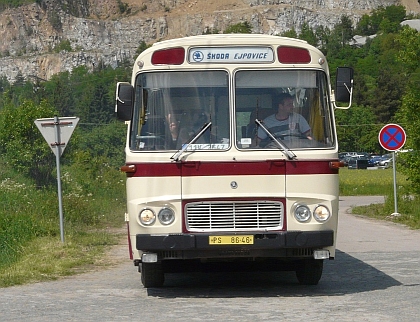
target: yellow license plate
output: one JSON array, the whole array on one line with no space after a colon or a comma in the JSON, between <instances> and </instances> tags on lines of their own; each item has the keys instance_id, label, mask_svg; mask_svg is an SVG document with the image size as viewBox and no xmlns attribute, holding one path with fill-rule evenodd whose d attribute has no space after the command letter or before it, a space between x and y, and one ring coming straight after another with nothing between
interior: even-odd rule
<instances>
[{"instance_id":1,"label":"yellow license plate","mask_svg":"<svg viewBox=\"0 0 420 322\"><path fill-rule=\"evenodd\" d=\"M209 236L209 245L241 245L245 244L246 245L254 244L254 236L252 235L234 235L232 236Z\"/></svg>"}]
</instances>

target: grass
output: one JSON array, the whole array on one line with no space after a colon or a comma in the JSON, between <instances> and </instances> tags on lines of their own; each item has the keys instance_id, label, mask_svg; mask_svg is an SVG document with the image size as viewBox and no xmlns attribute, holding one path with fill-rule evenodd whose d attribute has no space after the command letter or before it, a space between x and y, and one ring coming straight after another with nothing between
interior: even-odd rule
<instances>
[{"instance_id":1,"label":"grass","mask_svg":"<svg viewBox=\"0 0 420 322\"><path fill-rule=\"evenodd\" d=\"M346 196L365 195L384 195L393 194L393 168L372 170L364 170L360 169L356 170L350 170L346 168L342 168L340 171L340 195ZM397 186L400 190L408 186L408 183L405 176L397 173Z\"/></svg>"},{"instance_id":2,"label":"grass","mask_svg":"<svg viewBox=\"0 0 420 322\"><path fill-rule=\"evenodd\" d=\"M121 235L117 233L95 232L97 233L89 233L83 236L79 235L67 236L66 243L61 243L59 238L51 236L36 238L31 241L30 245L23 245L18 259L0 270L0 287L4 287L35 282L55 280L64 276L68 276L113 264L104 260L104 255L109 248L117 243L121 239Z\"/></svg>"},{"instance_id":3,"label":"grass","mask_svg":"<svg viewBox=\"0 0 420 322\"><path fill-rule=\"evenodd\" d=\"M353 208L351 212L381 220L385 220L399 223L407 226L413 229L420 229L420 201L418 197L409 193L409 184L406 177L397 172L397 197L398 215L392 215L395 211L394 196L393 169L363 170L350 170L345 168L340 170L340 195L344 196L355 195L378 195L385 196L385 204L375 204L367 206L358 206Z\"/></svg>"},{"instance_id":4,"label":"grass","mask_svg":"<svg viewBox=\"0 0 420 322\"><path fill-rule=\"evenodd\" d=\"M0 287L4 287L59 278L92 269L92 267L108 265L104 258L104 254L114 245L118 244L125 234L122 229L124 222L123 214L125 207L125 177L118 170L110 168L103 164L99 167L101 172L89 177L86 173L80 174L77 169L65 168L62 173L63 203L65 243L61 243L58 210L58 201L57 192L55 187L39 189L30 181L9 168L0 162Z\"/></svg>"}]
</instances>

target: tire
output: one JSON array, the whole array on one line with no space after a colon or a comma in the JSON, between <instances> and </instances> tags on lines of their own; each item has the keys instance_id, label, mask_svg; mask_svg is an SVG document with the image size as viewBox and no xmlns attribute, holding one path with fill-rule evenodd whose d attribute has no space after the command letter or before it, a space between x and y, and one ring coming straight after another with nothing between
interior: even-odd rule
<instances>
[{"instance_id":1,"label":"tire","mask_svg":"<svg viewBox=\"0 0 420 322\"><path fill-rule=\"evenodd\" d=\"M163 269L161 263L140 263L141 267L141 281L143 285L145 288L158 287L162 287L164 283L164 274Z\"/></svg>"},{"instance_id":2,"label":"tire","mask_svg":"<svg viewBox=\"0 0 420 322\"><path fill-rule=\"evenodd\" d=\"M323 260L305 259L297 263L296 271L296 275L298 280L301 285L317 285L322 275L323 269Z\"/></svg>"}]
</instances>

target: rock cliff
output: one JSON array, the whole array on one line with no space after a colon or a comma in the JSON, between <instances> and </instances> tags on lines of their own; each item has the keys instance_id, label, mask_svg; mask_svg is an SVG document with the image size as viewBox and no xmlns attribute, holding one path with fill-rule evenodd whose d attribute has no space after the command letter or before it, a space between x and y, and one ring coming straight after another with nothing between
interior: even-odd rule
<instances>
[{"instance_id":1,"label":"rock cliff","mask_svg":"<svg viewBox=\"0 0 420 322\"><path fill-rule=\"evenodd\" d=\"M420 5L417 0L124 0L37 0L35 3L17 8L4 10L0 15L0 77L5 76L12 83L20 73L26 78L35 76L46 80L58 72L69 71L78 66L84 65L91 69L98 64L115 67L124 60L132 61L139 44L143 41L149 44L159 40L205 33L210 30L223 31L227 26L246 21L251 24L253 33L279 34L292 28L299 31L304 21L312 27L323 26L331 28L337 23L343 14L348 16L356 23L362 15L378 7L403 3L409 12L420 13Z\"/></svg>"}]
</instances>

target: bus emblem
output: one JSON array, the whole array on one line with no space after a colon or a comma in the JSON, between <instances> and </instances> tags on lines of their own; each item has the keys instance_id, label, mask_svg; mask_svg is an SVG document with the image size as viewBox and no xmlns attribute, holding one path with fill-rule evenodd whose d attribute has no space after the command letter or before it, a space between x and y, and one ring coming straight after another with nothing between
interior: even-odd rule
<instances>
[{"instance_id":1,"label":"bus emblem","mask_svg":"<svg viewBox=\"0 0 420 322\"><path fill-rule=\"evenodd\" d=\"M236 181L232 181L230 185L232 189L236 189L238 186L237 182Z\"/></svg>"},{"instance_id":2,"label":"bus emblem","mask_svg":"<svg viewBox=\"0 0 420 322\"><path fill-rule=\"evenodd\" d=\"M200 51L196 51L192 53L193 60L196 62L201 62L204 58L204 54Z\"/></svg>"}]
</instances>

